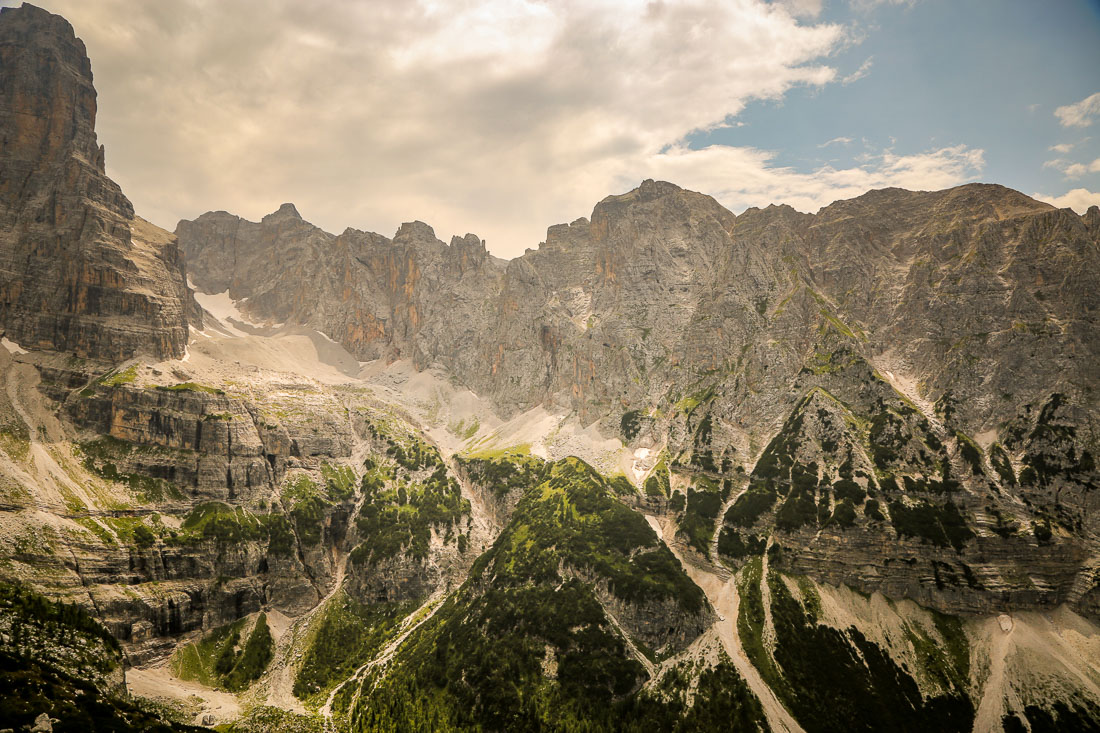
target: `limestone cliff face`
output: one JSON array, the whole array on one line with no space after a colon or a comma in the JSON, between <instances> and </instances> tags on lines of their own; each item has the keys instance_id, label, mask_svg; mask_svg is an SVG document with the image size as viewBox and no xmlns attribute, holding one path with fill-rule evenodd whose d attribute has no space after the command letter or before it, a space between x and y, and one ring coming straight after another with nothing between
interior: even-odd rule
<instances>
[{"instance_id":1,"label":"limestone cliff face","mask_svg":"<svg viewBox=\"0 0 1100 733\"><path fill-rule=\"evenodd\" d=\"M186 344L188 310L193 302L186 288L182 262L175 241L139 218L117 185L104 174L104 153L95 136L96 95L85 47L66 20L26 4L18 9L4 8L0 16L0 326L7 337L27 348L45 348L108 361L124 360L138 353L159 357L181 356Z\"/></svg>"},{"instance_id":2,"label":"limestone cliff face","mask_svg":"<svg viewBox=\"0 0 1100 733\"><path fill-rule=\"evenodd\" d=\"M349 229L336 237L302 220L293 205L287 203L255 224L223 212L206 213L194 221L181 221L175 230L197 286L210 294L228 291L231 298L243 301L242 310L257 319L313 326L341 343L361 359L412 359L420 368L464 360L470 340L483 338L478 326L490 319L492 304L485 294L498 291L503 263L487 254L483 242L473 235L453 238L449 246L435 238L433 229L419 221L403 225L392 240L377 234Z\"/></svg>"},{"instance_id":3,"label":"limestone cliff face","mask_svg":"<svg viewBox=\"0 0 1100 733\"><path fill-rule=\"evenodd\" d=\"M602 200L588 219L549 228L546 243L501 267L470 237L445 246L422 224L405 225L393 240L350 230L335 238L301 221L289 206L256 225L219 213L180 223L177 231L201 287L216 292L228 287L256 317L295 321L321 329L363 358L413 358L419 366L439 365L508 414L548 401L567 405L592 419L674 403L706 382L737 406L732 427L760 439L778 426L777 399L789 410L796 398L783 396L822 329L835 326L854 339L860 352L911 382L928 402L949 404L965 428L979 434L1012 417L1020 406L1059 391L1075 394L1098 378L1099 210L1081 217L998 186L974 184L940 192L876 191L807 216L787 207L751 209L736 217L711 198L650 180L634 191Z\"/></svg>"},{"instance_id":4,"label":"limestone cliff face","mask_svg":"<svg viewBox=\"0 0 1100 733\"><path fill-rule=\"evenodd\" d=\"M366 358L412 357L418 366L439 365L507 415L543 403L565 406L613 431L627 413L640 428L625 437L636 446L667 449L685 533L696 548L754 555L770 537L784 566L823 579L920 601L948 611L982 613L1003 605L1034 609L1068 602L1091 614L1100 595L1097 573L1096 385L1100 379L1100 208L1078 217L1000 186L975 184L939 192L875 191L807 215L779 205L733 215L712 199L668 183L647 181L634 191L602 200L588 219L549 228L546 243L501 267L470 239L443 246L423 224L405 225L393 240L352 232L331 238L284 209L251 227L246 249L256 262L297 256L313 270L238 266L232 277L252 315L312 324ZM789 423L831 426L832 436L796 434L798 458L781 478L753 474ZM203 226L228 215L210 214L176 229L187 252L212 263L233 249ZM769 480L772 497L764 513L722 522L738 494ZM215 291L225 283L196 271L196 282ZM711 522L713 534L691 530Z\"/></svg>"}]
</instances>

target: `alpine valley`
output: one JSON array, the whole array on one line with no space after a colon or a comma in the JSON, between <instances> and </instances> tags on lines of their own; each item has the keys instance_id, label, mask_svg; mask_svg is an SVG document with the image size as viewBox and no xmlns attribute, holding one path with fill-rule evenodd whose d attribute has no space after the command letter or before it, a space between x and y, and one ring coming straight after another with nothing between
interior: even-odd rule
<instances>
[{"instance_id":1,"label":"alpine valley","mask_svg":"<svg viewBox=\"0 0 1100 733\"><path fill-rule=\"evenodd\" d=\"M1081 216L997 185L973 184L936 192L879 189L806 215L784 205L733 214L708 196L654 180L596 203L589 218L550 227L538 248L504 262L472 234L442 242L425 222L406 223L391 237L350 228L335 236L305 221L289 203L255 223L219 210L165 231L142 219L106 172L94 128L97 103L87 51L66 20L29 5L0 12L0 612L0 730L485 731L1100 731L1100 208Z\"/></svg>"}]
</instances>

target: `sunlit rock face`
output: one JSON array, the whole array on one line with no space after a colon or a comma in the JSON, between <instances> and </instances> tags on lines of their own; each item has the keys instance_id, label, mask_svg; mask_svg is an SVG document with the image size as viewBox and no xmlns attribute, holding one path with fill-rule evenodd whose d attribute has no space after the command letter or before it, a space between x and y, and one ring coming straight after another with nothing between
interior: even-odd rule
<instances>
[{"instance_id":1,"label":"sunlit rock face","mask_svg":"<svg viewBox=\"0 0 1100 733\"><path fill-rule=\"evenodd\" d=\"M135 216L130 202L104 172L104 151L95 136L96 94L85 48L65 19L26 4L19 9L5 8L0 16L0 188L0 325L8 338L29 348L46 348L104 360L121 360L139 353L160 357L179 356L185 349L190 301L178 249L172 237Z\"/></svg>"},{"instance_id":2,"label":"sunlit rock face","mask_svg":"<svg viewBox=\"0 0 1100 733\"><path fill-rule=\"evenodd\" d=\"M1086 399L1080 386L1100 379L1097 313L1100 302L1100 210L1080 217L996 185L974 184L939 192L875 191L809 215L774 206L733 215L710 197L649 180L633 191L601 201L588 219L551 227L539 248L507 263L491 258L474 235L445 244L423 223L404 224L393 239L352 230L335 237L303 221L289 204L255 224L220 211L178 224L177 232L198 286L209 292L228 291L253 317L298 323L320 329L364 360L410 358L421 368L440 365L507 415L543 403L559 404L594 419L619 416L624 410L657 407L683 392L711 384L735 413L729 416L740 430L765 433L778 427L777 400L790 410L799 397L787 390L826 329L838 332L859 354L888 369L975 434L995 427L1057 391Z\"/></svg>"}]
</instances>

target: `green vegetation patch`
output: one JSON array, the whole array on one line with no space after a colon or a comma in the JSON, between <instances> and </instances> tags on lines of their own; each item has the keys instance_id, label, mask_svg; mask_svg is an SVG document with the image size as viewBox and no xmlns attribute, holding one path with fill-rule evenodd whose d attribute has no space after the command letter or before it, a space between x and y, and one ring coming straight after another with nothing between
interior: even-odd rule
<instances>
[{"instance_id":1,"label":"green vegetation patch","mask_svg":"<svg viewBox=\"0 0 1100 733\"><path fill-rule=\"evenodd\" d=\"M179 647L172 653L171 664L173 673L184 680L194 680L208 686L236 692L242 690L261 676L273 657L274 651L274 641L266 621L266 615L261 612L246 640L242 638L248 619L244 618L210 631L199 640Z\"/></svg>"},{"instance_id":2,"label":"green vegetation patch","mask_svg":"<svg viewBox=\"0 0 1100 733\"><path fill-rule=\"evenodd\" d=\"M350 677L362 663L374 657L396 634L403 619L415 609L415 602L371 604L358 604L341 591L326 606L312 631L293 686L294 696L317 705L323 704L332 688Z\"/></svg>"},{"instance_id":3,"label":"green vegetation patch","mask_svg":"<svg viewBox=\"0 0 1100 733\"><path fill-rule=\"evenodd\" d=\"M673 731L680 733L691 731L767 731L768 727L761 705L727 656L723 652L718 663L698 673L698 681L689 705L687 693L694 671L684 663L666 673L653 691L646 691L620 704L616 729L641 733L656 731Z\"/></svg>"},{"instance_id":4,"label":"green vegetation patch","mask_svg":"<svg viewBox=\"0 0 1100 733\"><path fill-rule=\"evenodd\" d=\"M116 371L112 371L98 379L96 383L109 387L114 387L133 383L136 379L138 366L135 364L120 372Z\"/></svg>"},{"instance_id":5,"label":"green vegetation patch","mask_svg":"<svg viewBox=\"0 0 1100 733\"><path fill-rule=\"evenodd\" d=\"M514 491L523 491L544 482L549 469L546 462L528 453L517 452L486 456L457 456L456 461L460 469L474 482L490 490L496 498L502 499Z\"/></svg>"},{"instance_id":6,"label":"green vegetation patch","mask_svg":"<svg viewBox=\"0 0 1100 733\"><path fill-rule=\"evenodd\" d=\"M723 522L727 525L743 527L751 527L756 523L760 516L769 511L774 505L777 499L775 491L765 484L752 484L744 493L742 493L727 511Z\"/></svg>"},{"instance_id":7,"label":"green vegetation patch","mask_svg":"<svg viewBox=\"0 0 1100 733\"><path fill-rule=\"evenodd\" d=\"M402 478L386 481L364 481L362 489L366 496L356 520L360 536L365 539L351 552L351 562L358 564L374 565L403 553L418 560L426 558L429 551L432 528L445 528L450 537L460 518L470 513L470 502L462 497L459 483L447 474L446 467L441 461L427 464L434 467L433 473L422 481Z\"/></svg>"},{"instance_id":8,"label":"green vegetation patch","mask_svg":"<svg viewBox=\"0 0 1100 733\"><path fill-rule=\"evenodd\" d=\"M266 621L266 614L260 613L245 645L233 658L230 665L228 654L219 658L216 667L218 672L227 667L229 668L223 678L226 689L237 692L247 688L249 684L259 678L270 663L274 655L274 641ZM225 653L230 649L226 646Z\"/></svg>"},{"instance_id":9,"label":"green vegetation patch","mask_svg":"<svg viewBox=\"0 0 1100 733\"><path fill-rule=\"evenodd\" d=\"M521 582L560 582L559 567L561 561L591 571L608 580L613 594L625 601L674 599L689 613L699 612L706 603L701 590L688 579L671 553L659 540L643 517L615 500L606 479L580 459L567 458L553 464L546 482L529 490L516 509L516 517L496 543L504 551L496 554L490 572L502 579L516 579Z\"/></svg>"},{"instance_id":10,"label":"green vegetation patch","mask_svg":"<svg viewBox=\"0 0 1100 733\"><path fill-rule=\"evenodd\" d=\"M0 427L0 449L16 462L20 463L26 461L30 452L30 430L22 421Z\"/></svg>"},{"instance_id":11,"label":"green vegetation patch","mask_svg":"<svg viewBox=\"0 0 1100 733\"><path fill-rule=\"evenodd\" d=\"M193 680L214 688L219 685L223 676L232 669L232 663L237 653L241 639L241 633L247 623L247 619L243 618L236 621L211 630L200 639L177 647L171 658L172 673L184 680Z\"/></svg>"},{"instance_id":12,"label":"green vegetation patch","mask_svg":"<svg viewBox=\"0 0 1100 733\"><path fill-rule=\"evenodd\" d=\"M414 472L422 470L437 470L445 467L442 457L436 448L413 435L407 435L403 441L388 439L389 444L385 451L387 455L392 457L398 465L410 472Z\"/></svg>"},{"instance_id":13,"label":"green vegetation patch","mask_svg":"<svg viewBox=\"0 0 1100 733\"><path fill-rule=\"evenodd\" d=\"M742 531L730 526L724 526L719 535L717 549L720 556L725 559L738 560L745 557L762 555L766 549L767 537L749 532Z\"/></svg>"},{"instance_id":14,"label":"green vegetation patch","mask_svg":"<svg viewBox=\"0 0 1100 733\"><path fill-rule=\"evenodd\" d=\"M174 457L180 452L173 449L135 444L109 436L105 436L80 444L76 453L81 459L82 465L92 474L107 480L126 484L143 502L159 502L167 498L180 499L183 495L179 488L166 479L150 476L143 473L120 470L119 465L157 456L167 456Z\"/></svg>"},{"instance_id":15,"label":"green vegetation patch","mask_svg":"<svg viewBox=\"0 0 1100 733\"><path fill-rule=\"evenodd\" d=\"M224 390L217 388L193 382L186 382L173 385L157 385L155 389L161 391L170 392L183 391L203 393L218 395L225 395Z\"/></svg>"},{"instance_id":16,"label":"green vegetation patch","mask_svg":"<svg viewBox=\"0 0 1100 733\"><path fill-rule=\"evenodd\" d=\"M325 482L326 493L331 500L339 502L351 499L356 495L357 483L354 470L348 466L333 466L324 462L321 467L322 476Z\"/></svg>"},{"instance_id":17,"label":"green vegetation patch","mask_svg":"<svg viewBox=\"0 0 1100 733\"><path fill-rule=\"evenodd\" d=\"M699 422L693 434L693 446L690 464L696 468L711 473L719 472L715 461L712 447L713 435L713 424L711 415L707 414Z\"/></svg>"},{"instance_id":18,"label":"green vegetation patch","mask_svg":"<svg viewBox=\"0 0 1100 733\"><path fill-rule=\"evenodd\" d=\"M768 653L762 641L764 614L760 584L759 561L748 564L742 577L738 627L749 659L806 731L881 731L971 730L975 710L966 693L967 668L958 667L959 652L946 651L929 642L917 653L931 655L931 659L921 658L923 675L930 669L940 670L941 692L925 697L913 676L893 661L887 651L868 639L855 627L841 630L818 623L820 602L800 584L802 602L793 597L778 574L770 573L768 579L775 636L774 656ZM922 644L932 639L922 632L916 637ZM960 641L952 630L947 646Z\"/></svg>"},{"instance_id":19,"label":"green vegetation patch","mask_svg":"<svg viewBox=\"0 0 1100 733\"><path fill-rule=\"evenodd\" d=\"M689 488L685 508L679 523L680 531L686 536L691 547L706 557L710 557L710 546L714 535L716 522L722 506L723 500L721 492L712 487L704 487L700 489Z\"/></svg>"},{"instance_id":20,"label":"green vegetation patch","mask_svg":"<svg viewBox=\"0 0 1100 733\"><path fill-rule=\"evenodd\" d=\"M898 499L889 504L891 520L895 529L899 535L916 537L940 547L952 546L957 551L961 551L966 542L975 536L958 507L950 500L941 505L922 500L911 508Z\"/></svg>"},{"instance_id":21,"label":"green vegetation patch","mask_svg":"<svg viewBox=\"0 0 1100 733\"><path fill-rule=\"evenodd\" d=\"M195 538L214 539L223 544L234 544L239 542L266 539L267 533L263 522L253 513L242 507L234 507L221 502L207 502L195 506L182 522L180 540Z\"/></svg>"},{"instance_id":22,"label":"green vegetation patch","mask_svg":"<svg viewBox=\"0 0 1100 733\"><path fill-rule=\"evenodd\" d=\"M384 676L367 680L352 717L362 730L420 729L543 730L651 730L656 721L670 721L669 730L691 713L660 698L638 699L636 692L646 670L632 655L604 611L591 582L598 581L623 601L640 603L665 598L675 599L686 613L703 610L706 600L641 516L614 500L610 483L581 460L570 458L547 465L542 481L525 487L512 519L492 548L476 562L466 582L402 647ZM700 722L709 714L757 720L751 696L723 672L707 679L706 691L698 701Z\"/></svg>"},{"instance_id":23,"label":"green vegetation patch","mask_svg":"<svg viewBox=\"0 0 1100 733\"><path fill-rule=\"evenodd\" d=\"M271 706L261 705L245 710L241 717L224 726L218 726L217 730L227 733L271 733L276 731L280 733L323 733L326 729L324 720L320 715L302 714Z\"/></svg>"},{"instance_id":24,"label":"green vegetation patch","mask_svg":"<svg viewBox=\"0 0 1100 733\"><path fill-rule=\"evenodd\" d=\"M818 517L817 506L812 492L807 490L792 490L776 513L775 524L776 528L782 531L793 531L805 525L816 526Z\"/></svg>"},{"instance_id":25,"label":"green vegetation patch","mask_svg":"<svg viewBox=\"0 0 1100 733\"><path fill-rule=\"evenodd\" d=\"M969 466L973 475L983 475L984 473L982 466L982 452L980 448L971 438L961 431L956 431L955 435L957 444L964 462Z\"/></svg>"},{"instance_id":26,"label":"green vegetation patch","mask_svg":"<svg viewBox=\"0 0 1100 733\"><path fill-rule=\"evenodd\" d=\"M202 730L166 718L163 711L140 700L134 700L123 690L115 689L115 675L124 662L118 643L103 626L79 606L53 601L20 585L0 583L0 632L6 637L0 648L0 725L13 730L31 730L39 714L48 713L55 721L54 731L185 732Z\"/></svg>"},{"instance_id":27,"label":"green vegetation patch","mask_svg":"<svg viewBox=\"0 0 1100 733\"><path fill-rule=\"evenodd\" d=\"M654 467L650 474L646 479L643 485L644 492L647 496L654 497L663 496L668 497L670 494L670 485L671 477L668 462L668 456L667 451L662 450Z\"/></svg>"},{"instance_id":28,"label":"green vegetation patch","mask_svg":"<svg viewBox=\"0 0 1100 733\"><path fill-rule=\"evenodd\" d=\"M283 502L294 525L300 542L305 546L311 547L319 545L323 538L323 522L327 508L331 505L328 499L322 492L322 487L318 486L308 475L299 474L289 481L282 493Z\"/></svg>"},{"instance_id":29,"label":"green vegetation patch","mask_svg":"<svg viewBox=\"0 0 1100 733\"><path fill-rule=\"evenodd\" d=\"M0 609L8 627L8 632L12 637L10 643L13 649L19 647L18 638L31 636L24 627L33 626L51 636L58 635L61 640L78 636L85 636L96 640L113 652L120 652L120 645L113 635L81 606L52 600L19 584L0 582ZM114 668L122 662L113 658L118 655L108 655L104 672Z\"/></svg>"},{"instance_id":30,"label":"green vegetation patch","mask_svg":"<svg viewBox=\"0 0 1100 733\"><path fill-rule=\"evenodd\" d=\"M989 455L991 464L1005 486L1012 486L1016 485L1017 481L1015 473L1008 455L1004 448L999 443L995 443L991 446Z\"/></svg>"}]
</instances>

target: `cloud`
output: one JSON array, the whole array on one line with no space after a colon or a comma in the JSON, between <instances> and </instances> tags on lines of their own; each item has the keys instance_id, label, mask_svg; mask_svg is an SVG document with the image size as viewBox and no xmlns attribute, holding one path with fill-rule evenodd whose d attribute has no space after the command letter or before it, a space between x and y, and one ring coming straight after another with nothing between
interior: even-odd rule
<instances>
[{"instance_id":1,"label":"cloud","mask_svg":"<svg viewBox=\"0 0 1100 733\"><path fill-rule=\"evenodd\" d=\"M824 148L834 144L849 145L853 142L853 138L841 136L842 137L837 137L818 145L817 148Z\"/></svg>"},{"instance_id":2,"label":"cloud","mask_svg":"<svg viewBox=\"0 0 1100 733\"><path fill-rule=\"evenodd\" d=\"M794 87L822 87L838 79L828 58L848 41L841 24L797 20L788 8L756 0L665 0L467 0L451 3L403 0L273 0L145 2L141 0L39 0L42 5L67 17L88 47L99 92L99 131L109 170L142 215L170 228L209 209L226 209L254 219L291 200L306 217L333 232L348 226L392 233L400 222L417 218L431 223L442 237L471 230L486 238L492 251L509 257L540 241L547 225L584 215L631 171L636 185L659 152L695 131L737 124L736 115L752 100L780 98Z\"/></svg>"},{"instance_id":3,"label":"cloud","mask_svg":"<svg viewBox=\"0 0 1100 733\"><path fill-rule=\"evenodd\" d=\"M870 189L896 186L917 190L937 190L973 180L984 169L984 151L959 145L910 155L898 155L888 150L868 157L863 165L850 168L822 167L809 173L801 173L791 168L772 165L775 153L758 149L715 146L699 150L676 147L655 158L649 170L650 176L677 182L681 185L710 194L732 210L739 211L752 206L762 207L772 203L786 203L801 211L813 212L838 199L856 197Z\"/></svg>"},{"instance_id":4,"label":"cloud","mask_svg":"<svg viewBox=\"0 0 1100 733\"><path fill-rule=\"evenodd\" d=\"M844 77L841 81L842 84L847 85L852 83L867 76L872 66L873 57L869 57L864 61L856 71L849 75Z\"/></svg>"},{"instance_id":5,"label":"cloud","mask_svg":"<svg viewBox=\"0 0 1100 733\"><path fill-rule=\"evenodd\" d=\"M1051 151L1064 154L1069 152L1073 149L1074 145L1073 143L1063 143L1061 144L1054 145L1047 148ZM1043 165L1047 166L1055 161L1049 161Z\"/></svg>"},{"instance_id":6,"label":"cloud","mask_svg":"<svg viewBox=\"0 0 1100 733\"><path fill-rule=\"evenodd\" d=\"M1040 193L1031 194L1035 199L1049 203L1059 208L1070 208L1080 214L1084 214L1092 206L1100 206L1100 192L1093 192L1083 188L1076 188L1061 196L1056 197Z\"/></svg>"},{"instance_id":7,"label":"cloud","mask_svg":"<svg viewBox=\"0 0 1100 733\"><path fill-rule=\"evenodd\" d=\"M1059 120L1061 125L1067 127L1086 127L1092 124L1095 117L1100 116L1100 92L1089 96L1077 103L1059 107L1055 111L1055 115Z\"/></svg>"},{"instance_id":8,"label":"cloud","mask_svg":"<svg viewBox=\"0 0 1100 733\"><path fill-rule=\"evenodd\" d=\"M793 17L802 17L815 18L821 13L823 5L823 0L772 0L772 3L777 6L784 7Z\"/></svg>"},{"instance_id":9,"label":"cloud","mask_svg":"<svg viewBox=\"0 0 1100 733\"><path fill-rule=\"evenodd\" d=\"M911 7L921 0L850 0L850 6L855 10L862 12L869 12L880 6L886 5L897 6L903 5Z\"/></svg>"},{"instance_id":10,"label":"cloud","mask_svg":"<svg viewBox=\"0 0 1100 733\"><path fill-rule=\"evenodd\" d=\"M1053 168L1059 170L1068 178L1078 178L1087 174L1100 172L1100 157L1089 163L1071 162L1061 158L1057 158L1043 162L1043 168ZM1057 148L1062 146L1054 146Z\"/></svg>"}]
</instances>

